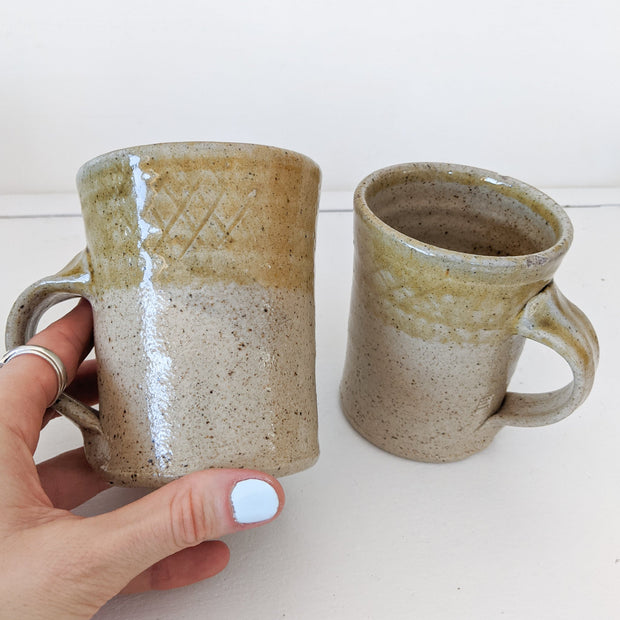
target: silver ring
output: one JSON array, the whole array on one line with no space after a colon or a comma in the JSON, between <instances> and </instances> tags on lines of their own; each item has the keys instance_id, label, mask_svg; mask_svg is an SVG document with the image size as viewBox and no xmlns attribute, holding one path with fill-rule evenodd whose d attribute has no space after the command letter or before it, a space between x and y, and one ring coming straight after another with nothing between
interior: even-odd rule
<instances>
[{"instance_id":1,"label":"silver ring","mask_svg":"<svg viewBox=\"0 0 620 620\"><path fill-rule=\"evenodd\" d=\"M58 385L58 389L55 397L50 405L50 407L57 402L67 386L67 375L65 367L61 359L53 352L43 347L34 345L21 345L5 353L0 360L0 367L3 366L16 356L27 354L33 354L47 361L52 367L56 374Z\"/></svg>"}]
</instances>

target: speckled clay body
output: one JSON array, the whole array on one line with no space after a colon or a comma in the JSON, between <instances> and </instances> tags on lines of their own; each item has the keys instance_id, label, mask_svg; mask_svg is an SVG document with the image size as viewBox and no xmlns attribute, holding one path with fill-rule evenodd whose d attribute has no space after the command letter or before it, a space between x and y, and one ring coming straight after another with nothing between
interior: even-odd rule
<instances>
[{"instance_id":1,"label":"speckled clay body","mask_svg":"<svg viewBox=\"0 0 620 620\"><path fill-rule=\"evenodd\" d=\"M462 459L484 448L503 425L533 426L552 423L568 415L587 397L592 385L598 354L597 338L587 318L558 291L551 278L571 243L572 229L565 212L546 195L516 180L483 170L456 165L419 163L396 166L373 173L358 186L355 195L355 261L346 364L341 385L341 403L349 422L366 438L387 451L419 461L442 462ZM531 395L505 393L523 345L525 336L546 344L565 357L574 373L574 382L557 392Z\"/></svg>"},{"instance_id":2,"label":"speckled clay body","mask_svg":"<svg viewBox=\"0 0 620 620\"><path fill-rule=\"evenodd\" d=\"M84 165L77 176L87 238L87 250L57 276L40 281L25 292L15 305L7 334L9 347L33 333L40 311L62 296L81 294L93 305L100 402L99 414L64 396L57 409L82 426L88 461L114 483L133 486L158 486L191 471L211 467L248 467L283 476L311 466L318 457L315 367L313 264L320 172L316 164L304 156L274 148L243 144L183 143L135 147L103 155Z\"/></svg>"}]
</instances>

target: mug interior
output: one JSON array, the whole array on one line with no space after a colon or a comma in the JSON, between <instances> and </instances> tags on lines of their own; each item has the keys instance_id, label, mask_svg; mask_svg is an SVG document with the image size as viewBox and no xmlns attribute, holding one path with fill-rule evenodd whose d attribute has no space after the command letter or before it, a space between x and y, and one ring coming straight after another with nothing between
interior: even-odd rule
<instances>
[{"instance_id":1,"label":"mug interior","mask_svg":"<svg viewBox=\"0 0 620 620\"><path fill-rule=\"evenodd\" d=\"M524 186L532 192L524 191L522 184L498 175L469 173L462 169L458 172L446 165L445 170L435 166L432 174L423 168L420 175L404 174L372 184L366 190L366 203L373 214L390 227L417 241L447 250L484 256L520 256L543 252L556 244L561 235L561 223L549 211L532 199L531 193L538 190Z\"/></svg>"}]
</instances>

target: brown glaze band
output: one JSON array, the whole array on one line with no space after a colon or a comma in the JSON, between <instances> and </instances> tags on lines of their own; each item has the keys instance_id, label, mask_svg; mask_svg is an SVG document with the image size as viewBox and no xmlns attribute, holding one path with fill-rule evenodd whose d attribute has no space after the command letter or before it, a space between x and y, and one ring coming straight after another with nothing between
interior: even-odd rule
<instances>
[{"instance_id":1,"label":"brown glaze band","mask_svg":"<svg viewBox=\"0 0 620 620\"><path fill-rule=\"evenodd\" d=\"M93 285L102 289L131 287L140 283L145 268L151 269L156 284L221 281L312 291L313 281L300 258L313 256L316 209L300 208L302 204L318 204L320 170L312 160L298 153L261 145L195 142L148 145L122 149L96 158L82 166L77 176L93 272L97 274Z\"/></svg>"}]
</instances>

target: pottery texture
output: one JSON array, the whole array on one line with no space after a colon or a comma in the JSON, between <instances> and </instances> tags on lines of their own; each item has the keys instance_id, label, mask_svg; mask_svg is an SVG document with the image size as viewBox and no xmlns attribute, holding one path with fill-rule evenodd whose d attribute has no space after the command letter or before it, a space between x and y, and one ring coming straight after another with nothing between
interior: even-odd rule
<instances>
[{"instance_id":1,"label":"pottery texture","mask_svg":"<svg viewBox=\"0 0 620 620\"><path fill-rule=\"evenodd\" d=\"M9 347L32 334L41 311L60 297L77 294L88 298L93 308L100 402L98 413L64 396L57 408L82 427L88 461L113 483L132 486L159 486L186 473L209 467L247 467L282 476L310 467L318 457L315 364L313 268L320 171L310 159L290 151L248 144L182 143L133 147L98 157L81 167L77 178L88 246L65 270L34 285L17 301L9 334Z\"/></svg>"},{"instance_id":2,"label":"pottery texture","mask_svg":"<svg viewBox=\"0 0 620 620\"><path fill-rule=\"evenodd\" d=\"M375 172L362 182L355 193L355 257L347 355L341 387L341 402L346 416L354 428L377 446L398 455L421 461L442 462L462 459L485 448L503 425L534 426L554 422L569 414L585 399L592 386L598 355L597 338L587 318L560 294L552 279L572 240L572 227L564 211L544 194L516 180L483 170L456 165L423 163L396 166ZM566 358L574 372L574 381L564 389L541 395L505 394L523 345L525 336L549 345Z\"/></svg>"}]
</instances>

